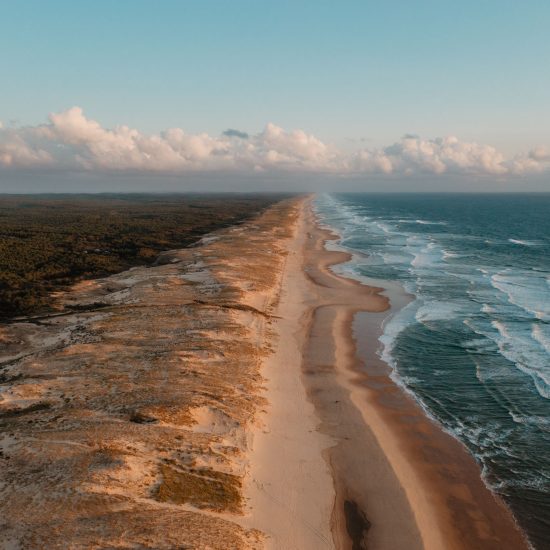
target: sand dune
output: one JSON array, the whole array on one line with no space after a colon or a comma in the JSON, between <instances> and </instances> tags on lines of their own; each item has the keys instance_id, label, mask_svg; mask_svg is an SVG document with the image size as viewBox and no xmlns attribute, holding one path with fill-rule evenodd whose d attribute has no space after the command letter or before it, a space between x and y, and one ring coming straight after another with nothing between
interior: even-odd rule
<instances>
[{"instance_id":1,"label":"sand dune","mask_svg":"<svg viewBox=\"0 0 550 550\"><path fill-rule=\"evenodd\" d=\"M216 232L192 248L162 254L154 268L136 268L102 280L83 282L58 297L59 313L1 327L0 446L0 547L5 548L254 548L263 536L253 528L242 528L236 520L247 510L241 486L247 466L248 427L262 404L260 363L270 351L271 311L277 300L278 283L297 207L291 200L274 206L251 223Z\"/></svg>"}]
</instances>

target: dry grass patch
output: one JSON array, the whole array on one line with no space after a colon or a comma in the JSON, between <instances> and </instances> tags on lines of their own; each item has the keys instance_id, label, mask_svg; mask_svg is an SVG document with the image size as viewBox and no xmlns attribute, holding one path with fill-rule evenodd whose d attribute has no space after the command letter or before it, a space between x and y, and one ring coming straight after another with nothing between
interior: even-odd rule
<instances>
[{"instance_id":1,"label":"dry grass patch","mask_svg":"<svg viewBox=\"0 0 550 550\"><path fill-rule=\"evenodd\" d=\"M168 464L161 464L162 481L156 492L155 498L162 502L171 502L177 504L190 504L198 508L207 509L218 512L225 512L240 513L242 508L241 485L241 479L237 476L209 469L180 470Z\"/></svg>"},{"instance_id":2,"label":"dry grass patch","mask_svg":"<svg viewBox=\"0 0 550 550\"><path fill-rule=\"evenodd\" d=\"M175 406L158 406L147 407L144 411L144 413L153 417L163 422L179 426L187 427L193 425L193 418L189 411L189 407Z\"/></svg>"}]
</instances>

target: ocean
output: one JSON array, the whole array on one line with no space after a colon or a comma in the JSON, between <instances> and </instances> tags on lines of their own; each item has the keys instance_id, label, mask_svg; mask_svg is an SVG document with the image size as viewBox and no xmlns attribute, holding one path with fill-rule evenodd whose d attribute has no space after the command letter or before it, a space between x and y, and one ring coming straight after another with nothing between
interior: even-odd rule
<instances>
[{"instance_id":1,"label":"ocean","mask_svg":"<svg viewBox=\"0 0 550 550\"><path fill-rule=\"evenodd\" d=\"M385 319L378 354L392 368L392 378L414 396L430 416L464 443L480 464L484 481L506 501L535 548L550 548L550 194L329 194L317 196L315 207L322 223L334 228L341 237L339 246L353 253L353 260L340 269L366 283L390 281L403 286L412 299L405 307Z\"/></svg>"}]
</instances>

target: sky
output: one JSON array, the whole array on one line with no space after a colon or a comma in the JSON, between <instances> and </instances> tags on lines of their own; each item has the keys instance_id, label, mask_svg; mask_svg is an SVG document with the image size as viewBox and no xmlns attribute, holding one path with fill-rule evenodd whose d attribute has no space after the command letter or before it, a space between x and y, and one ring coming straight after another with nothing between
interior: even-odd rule
<instances>
[{"instance_id":1,"label":"sky","mask_svg":"<svg viewBox=\"0 0 550 550\"><path fill-rule=\"evenodd\" d=\"M550 190L550 3L546 0L397 0L393 1L259 0L119 0L115 1L3 0L0 41L0 191L139 189L143 190L305 188L436 190Z\"/></svg>"}]
</instances>

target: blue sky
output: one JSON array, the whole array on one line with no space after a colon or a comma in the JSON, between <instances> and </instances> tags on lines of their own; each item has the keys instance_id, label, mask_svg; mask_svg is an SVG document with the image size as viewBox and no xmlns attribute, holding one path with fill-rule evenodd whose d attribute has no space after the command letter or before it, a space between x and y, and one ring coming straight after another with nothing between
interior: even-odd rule
<instances>
[{"instance_id":1,"label":"blue sky","mask_svg":"<svg viewBox=\"0 0 550 550\"><path fill-rule=\"evenodd\" d=\"M286 130L302 129L326 144L344 150L383 148L398 141L404 134L414 134L429 140L453 134L463 141L492 145L507 158L550 143L550 2L533 0L419 1L264 1L256 0L146 1L142 0L92 1L31 1L3 2L0 41L1 93L0 118L5 127L45 124L49 113L60 113L76 105L84 109L85 116L110 129L123 123L148 135L178 126L190 134L220 135L228 127L254 134L261 132L270 121Z\"/></svg>"}]
</instances>

